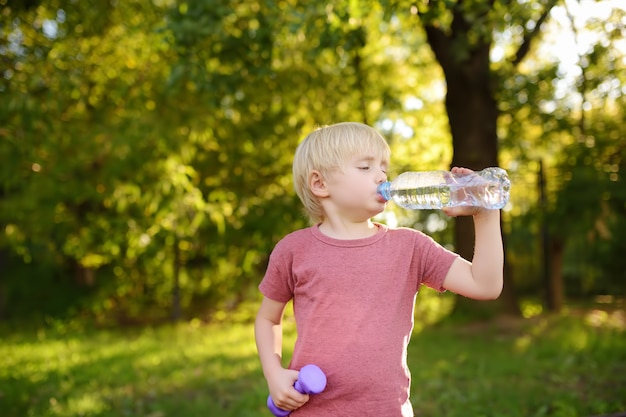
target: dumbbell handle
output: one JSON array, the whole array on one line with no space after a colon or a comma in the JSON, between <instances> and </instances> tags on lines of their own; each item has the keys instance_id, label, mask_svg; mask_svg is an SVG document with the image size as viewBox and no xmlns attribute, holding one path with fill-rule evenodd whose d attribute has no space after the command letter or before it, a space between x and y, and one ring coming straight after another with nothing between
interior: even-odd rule
<instances>
[{"instance_id":1,"label":"dumbbell handle","mask_svg":"<svg viewBox=\"0 0 626 417\"><path fill-rule=\"evenodd\" d=\"M319 394L325 389L327 380L325 375L319 367L315 365L309 364L300 369L298 378L293 387L299 392L303 394ZM274 403L270 395L267 400L267 405L271 412L277 417L281 417L288 416L291 412L291 411L278 408Z\"/></svg>"}]
</instances>

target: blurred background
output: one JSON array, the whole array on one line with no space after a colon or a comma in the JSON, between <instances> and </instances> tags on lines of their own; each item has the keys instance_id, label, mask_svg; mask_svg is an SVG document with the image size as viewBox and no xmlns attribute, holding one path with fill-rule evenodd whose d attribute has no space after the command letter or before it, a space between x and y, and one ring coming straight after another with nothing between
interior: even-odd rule
<instances>
[{"instance_id":1,"label":"blurred background","mask_svg":"<svg viewBox=\"0 0 626 417\"><path fill-rule=\"evenodd\" d=\"M142 337L157 325L180 322L187 329L213 329L206 346L222 343L225 323L248 324L260 299L257 289L273 246L286 233L308 225L290 180L292 155L301 138L320 125L356 120L376 127L388 140L393 150L390 178L404 171L423 171L465 166L476 170L497 165L508 171L512 184L511 200L502 213L506 253L506 290L498 301L482 303L424 292L417 326L449 318L457 323L475 319L513 317L529 320L551 314L577 315L617 330L623 348L624 296L626 289L626 13L622 0L415 1L175 0L0 0L0 320L6 350L96 329L133 329ZM27 362L47 360L28 349L2 366L0 398L11 415L106 415L171 415L163 409L145 409L150 388L141 388L142 408L133 400L99 407L81 393L82 408L23 381L52 378L51 393L59 390L62 375L39 370L27 377L15 374ZM407 211L391 205L376 221L418 228L471 260L473 240L471 219L451 220L438 211ZM617 390L586 414L623 408L624 377L608 384ZM256 377L252 415L259 415L256 400L265 394L250 334L243 343ZM216 408L202 409L212 415L249 415L210 389ZM523 415L585 415L545 401ZM626 357L617 355L606 367L626 371ZM134 388L124 394L136 399ZM159 355L152 366L165 361Z\"/></svg>"}]
</instances>

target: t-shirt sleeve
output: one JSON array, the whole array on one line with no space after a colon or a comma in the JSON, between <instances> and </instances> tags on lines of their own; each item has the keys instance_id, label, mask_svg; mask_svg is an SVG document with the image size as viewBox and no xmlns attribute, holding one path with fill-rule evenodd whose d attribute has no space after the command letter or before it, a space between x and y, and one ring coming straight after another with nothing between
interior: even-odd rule
<instances>
[{"instance_id":1,"label":"t-shirt sleeve","mask_svg":"<svg viewBox=\"0 0 626 417\"><path fill-rule=\"evenodd\" d=\"M421 252L424 254L422 261L423 268L422 273L422 284L441 292L445 291L443 284L447 274L452 264L459 256L459 255L445 248L429 236L421 234L422 243L418 246L422 246Z\"/></svg>"},{"instance_id":2,"label":"t-shirt sleeve","mask_svg":"<svg viewBox=\"0 0 626 417\"><path fill-rule=\"evenodd\" d=\"M287 302L293 298L293 277L291 263L292 258L285 245L279 242L271 253L267 269L263 279L259 285L260 292L265 296L270 299L281 302Z\"/></svg>"}]
</instances>

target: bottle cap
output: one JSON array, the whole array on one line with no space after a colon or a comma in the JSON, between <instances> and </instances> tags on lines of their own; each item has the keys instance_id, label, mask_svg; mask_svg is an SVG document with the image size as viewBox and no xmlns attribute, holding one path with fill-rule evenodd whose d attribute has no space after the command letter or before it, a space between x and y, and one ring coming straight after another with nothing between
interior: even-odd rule
<instances>
[{"instance_id":1,"label":"bottle cap","mask_svg":"<svg viewBox=\"0 0 626 417\"><path fill-rule=\"evenodd\" d=\"M385 200L388 201L391 199L390 191L391 187L391 182L387 181L380 184L377 189L378 194Z\"/></svg>"}]
</instances>

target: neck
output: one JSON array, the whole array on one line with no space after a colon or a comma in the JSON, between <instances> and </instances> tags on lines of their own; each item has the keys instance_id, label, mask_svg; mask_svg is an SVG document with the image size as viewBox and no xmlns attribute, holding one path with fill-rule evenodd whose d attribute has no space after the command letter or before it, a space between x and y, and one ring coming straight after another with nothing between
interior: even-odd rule
<instances>
[{"instance_id":1,"label":"neck","mask_svg":"<svg viewBox=\"0 0 626 417\"><path fill-rule=\"evenodd\" d=\"M360 239L370 237L376 234L378 230L377 226L369 219L367 221L359 222L339 221L326 218L319 225L319 230L325 235L332 238L346 240Z\"/></svg>"}]
</instances>

